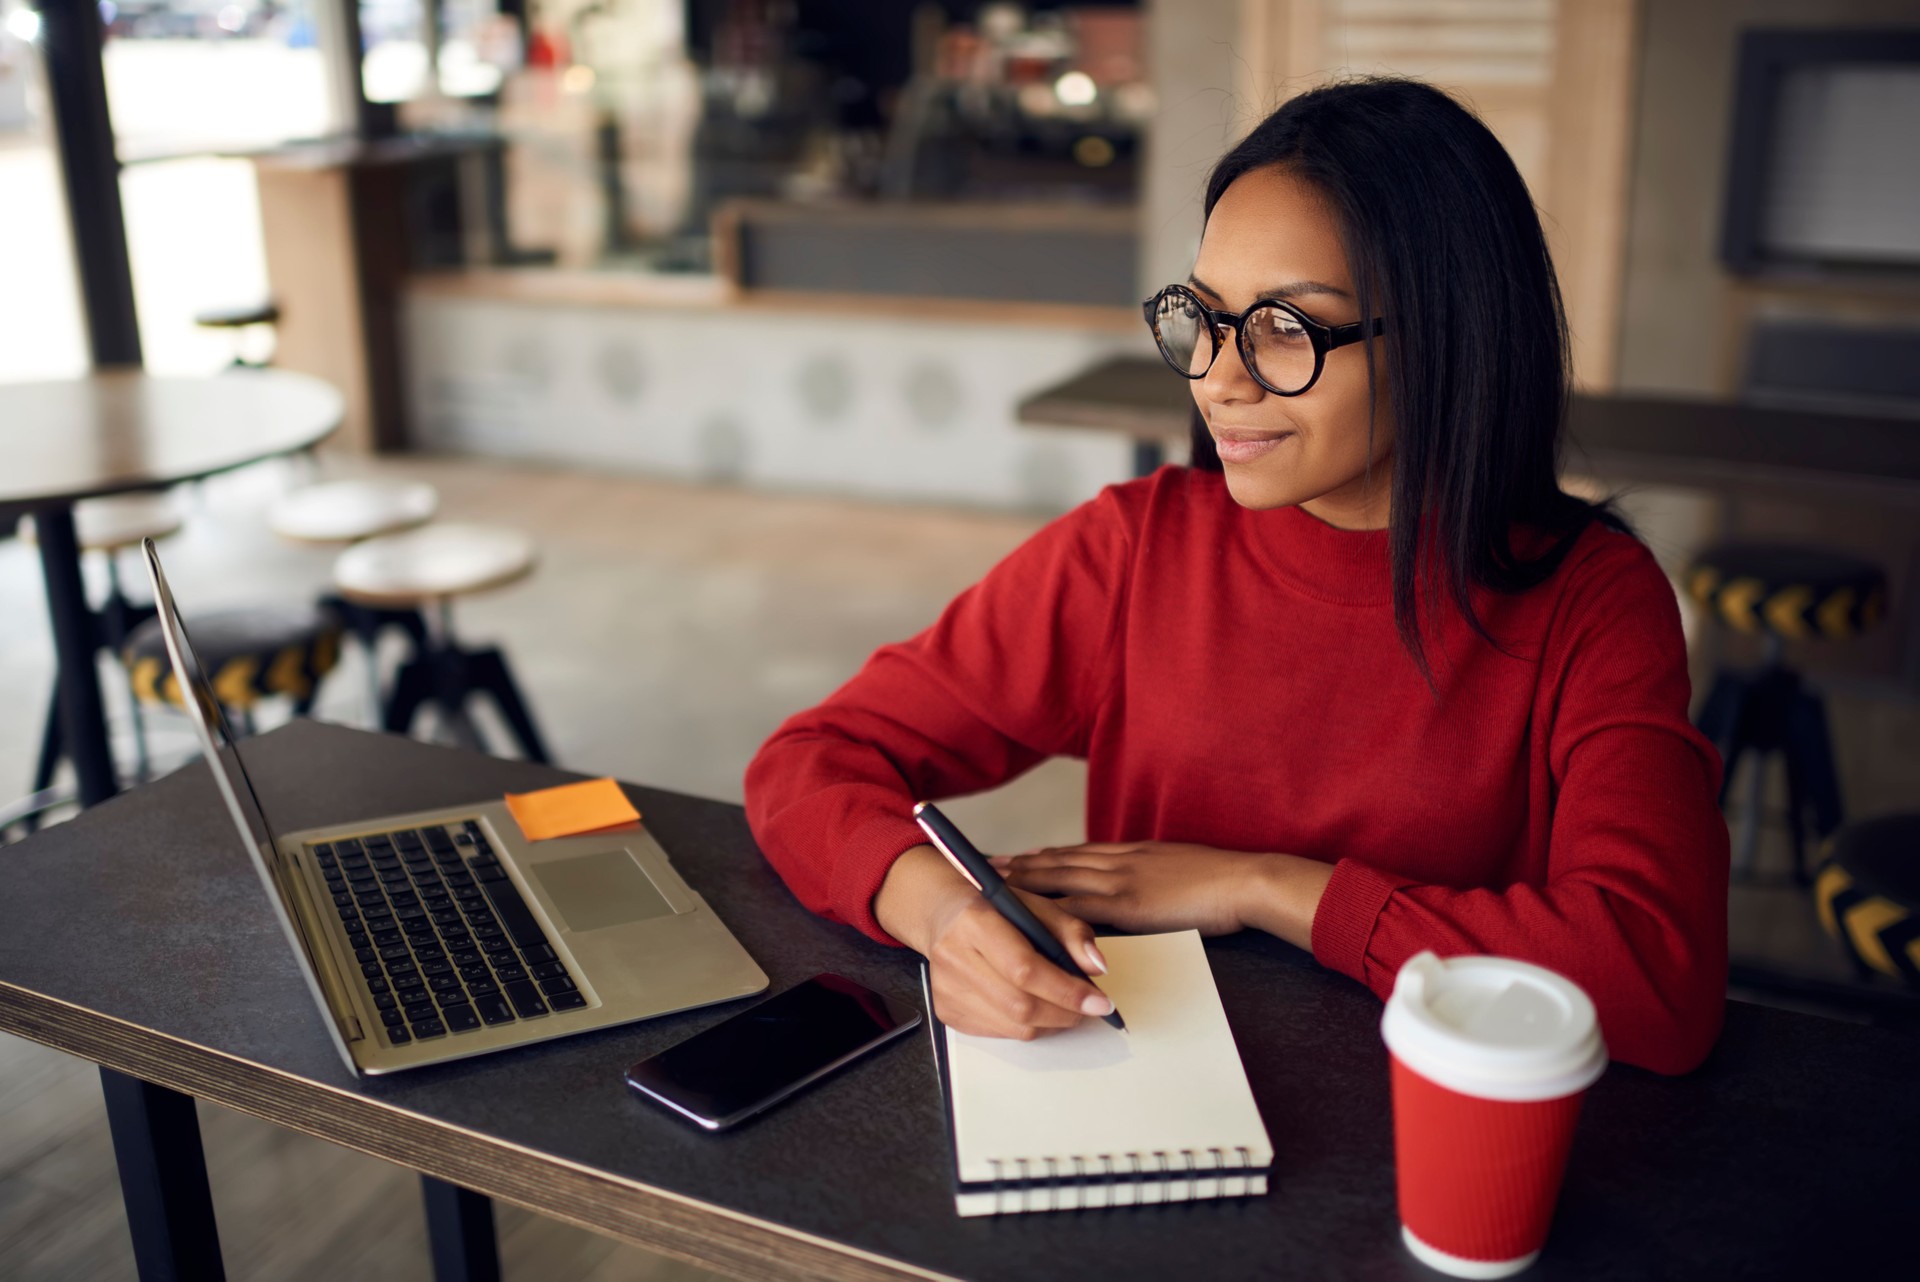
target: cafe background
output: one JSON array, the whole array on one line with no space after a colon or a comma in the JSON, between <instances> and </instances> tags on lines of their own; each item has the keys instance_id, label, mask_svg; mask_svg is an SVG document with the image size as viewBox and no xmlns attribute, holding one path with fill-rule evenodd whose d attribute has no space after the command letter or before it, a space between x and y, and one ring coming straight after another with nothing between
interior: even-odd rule
<instances>
[{"instance_id":1,"label":"cafe background","mask_svg":"<svg viewBox=\"0 0 1920 1282\"><path fill-rule=\"evenodd\" d=\"M1187 0L1111 5L893 3L888 0L296 0L105 0L103 60L143 363L153 373L214 375L238 358L322 376L346 397L346 422L315 460L267 464L193 487L169 557L183 599L219 606L312 595L326 582L329 554L266 533L272 504L315 474L429 480L448 514L517 525L541 542L541 569L520 587L462 604L462 628L505 647L563 765L737 801L743 763L783 716L834 689L874 645L911 633L1042 521L1134 473L1140 450L1124 429L1034 423L1021 405L1105 360L1152 356L1136 301L1191 265L1207 167L1286 95L1342 72L1396 71L1436 81L1472 102L1514 155L1541 208L1567 297L1581 393L1592 399L1799 410L1884 425L1920 417L1920 63L1802 73L1764 120L1742 110L1739 87L1757 52L1844 47L1850 34L1920 29L1911 0ZM1676 581L1702 695L1719 665L1756 662L1761 648L1681 591L1693 557L1728 536L1814 544L1872 559L1890 583L1887 619L1858 638L1791 640L1785 655L1824 694L1849 818L1910 809L1920 797L1920 654L1914 482L1800 482L1729 459L1680 474L1624 464L1577 473L1569 483L1616 494ZM0 1185L0 1255L39 1277L130 1275L93 1076L51 1052L0 1039ZM0 0L0 381L79 374L90 359L34 6ZM379 1209L399 1171L202 1106L231 1268L291 1277L371 1215L355 1276L414 1276L425 1258L416 1216ZM1766 782L1759 849L1732 892L1732 943L1760 998L1869 1018L1821 987L1863 983L1787 866L1777 777ZM19 712L0 741L0 799L26 790L53 665L32 547L0 540L0 695ZM986 845L1076 839L1085 769L1056 762L955 812ZM692 1276L684 1267L503 1207L503 1255L546 1276ZM365 1174L294 1243L247 1237L245 1212L342 1166ZM186 760L191 739L162 714L146 730L158 769ZM205 312L273 300L275 321L241 329L200 323ZM351 675L322 692L319 715L366 722ZM125 684L107 676L118 750L128 749ZM1757 186L1731 160L1745 144L1772 158Z\"/></svg>"}]
</instances>

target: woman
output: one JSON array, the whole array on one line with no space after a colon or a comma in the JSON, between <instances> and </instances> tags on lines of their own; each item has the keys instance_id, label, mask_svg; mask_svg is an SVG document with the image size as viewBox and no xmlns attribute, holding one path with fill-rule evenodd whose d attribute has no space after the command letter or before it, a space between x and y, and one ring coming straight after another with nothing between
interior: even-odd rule
<instances>
[{"instance_id":1,"label":"woman","mask_svg":"<svg viewBox=\"0 0 1920 1282\"><path fill-rule=\"evenodd\" d=\"M1667 1073L1696 1067L1718 1034L1724 992L1727 834L1716 807L1719 758L1688 723L1685 655L1673 592L1648 552L1606 511L1560 490L1555 467L1569 378L1565 324L1547 248L1524 182L1480 121L1440 92L1412 81L1370 80L1328 86L1289 101L1219 163L1207 187L1205 232L1191 278L1146 305L1163 356L1190 381L1197 411L1191 465L1113 488L1034 535L915 639L881 649L849 684L772 736L747 771L747 812L760 844L803 903L929 957L936 1010L950 1026L985 1035L1027 1038L1109 1009L1098 991L1045 964L920 838L909 804L994 787L1054 754L1089 761L1088 843L996 861L1092 974L1104 970L1089 922L1133 930L1269 931L1385 996L1402 961L1419 950L1518 956L1571 976L1593 996L1614 1057Z\"/></svg>"}]
</instances>

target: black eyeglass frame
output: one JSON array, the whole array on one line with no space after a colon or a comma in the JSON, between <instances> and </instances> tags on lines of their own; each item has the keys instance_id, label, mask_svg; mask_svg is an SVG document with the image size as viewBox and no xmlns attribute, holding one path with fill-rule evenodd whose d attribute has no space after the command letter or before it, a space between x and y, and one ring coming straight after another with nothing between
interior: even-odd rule
<instances>
[{"instance_id":1,"label":"black eyeglass frame","mask_svg":"<svg viewBox=\"0 0 1920 1282\"><path fill-rule=\"evenodd\" d=\"M1368 337L1368 321L1330 327L1314 320L1291 304L1279 299L1258 299L1238 314L1207 307L1194 290L1182 285L1169 285L1142 303L1143 314L1163 359L1174 372L1193 382L1205 377L1221 351L1219 328L1231 327L1235 334L1235 344L1243 365L1258 384L1269 393L1284 397L1303 395L1318 382L1328 353ZM1261 308L1278 308L1298 322L1307 334L1316 354L1313 374L1303 386L1293 391L1279 389L1262 377L1247 345L1245 322ZM1181 367L1161 336L1156 318L1160 303L1170 294L1184 297L1206 321L1206 332L1213 350L1206 366L1197 373ZM1384 318L1375 317L1371 322L1371 337L1384 334Z\"/></svg>"}]
</instances>

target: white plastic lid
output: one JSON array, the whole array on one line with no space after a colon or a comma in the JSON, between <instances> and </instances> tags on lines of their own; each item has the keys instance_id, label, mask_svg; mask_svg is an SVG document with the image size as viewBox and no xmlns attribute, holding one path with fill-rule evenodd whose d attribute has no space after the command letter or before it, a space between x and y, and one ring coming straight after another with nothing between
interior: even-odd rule
<instances>
[{"instance_id":1,"label":"white plastic lid","mask_svg":"<svg viewBox=\"0 0 1920 1282\"><path fill-rule=\"evenodd\" d=\"M1420 952L1402 966L1382 1018L1382 1035L1390 1051L1413 1071L1445 1088L1484 1098L1521 1101L1556 1099L1584 1090L1602 1073L1608 1060L1592 1002L1575 983L1541 966L1502 957L1466 956L1443 960L1431 952Z\"/></svg>"}]
</instances>

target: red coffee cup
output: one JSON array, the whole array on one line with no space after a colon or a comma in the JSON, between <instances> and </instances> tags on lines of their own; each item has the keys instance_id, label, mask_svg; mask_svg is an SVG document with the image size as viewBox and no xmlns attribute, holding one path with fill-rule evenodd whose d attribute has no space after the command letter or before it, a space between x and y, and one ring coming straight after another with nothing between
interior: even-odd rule
<instances>
[{"instance_id":1,"label":"red coffee cup","mask_svg":"<svg viewBox=\"0 0 1920 1282\"><path fill-rule=\"evenodd\" d=\"M1577 985L1550 970L1508 958L1473 956L1445 959L1424 951L1403 964L1382 1020L1382 1035L1391 1053L1398 1193L1403 1241L1421 1262L1458 1278L1504 1278L1531 1266L1546 1239L1584 1093L1608 1062L1592 1002Z\"/></svg>"}]
</instances>

